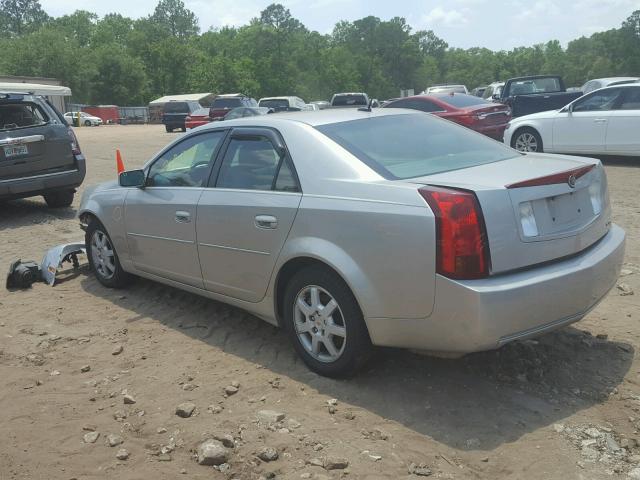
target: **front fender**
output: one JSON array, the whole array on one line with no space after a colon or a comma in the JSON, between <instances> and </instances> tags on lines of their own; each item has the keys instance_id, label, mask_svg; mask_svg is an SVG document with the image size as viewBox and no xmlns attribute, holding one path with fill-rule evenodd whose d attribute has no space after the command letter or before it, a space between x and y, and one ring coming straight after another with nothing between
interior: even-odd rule
<instances>
[{"instance_id":1,"label":"front fender","mask_svg":"<svg viewBox=\"0 0 640 480\"><path fill-rule=\"evenodd\" d=\"M88 215L96 217L104 226L112 241L122 265L125 270L130 262L130 258L126 239L126 235L124 225L124 203L126 196L126 190L118 187L114 188L102 188L98 186L86 190L82 198L79 210L79 217L82 223L86 223Z\"/></svg>"}]
</instances>

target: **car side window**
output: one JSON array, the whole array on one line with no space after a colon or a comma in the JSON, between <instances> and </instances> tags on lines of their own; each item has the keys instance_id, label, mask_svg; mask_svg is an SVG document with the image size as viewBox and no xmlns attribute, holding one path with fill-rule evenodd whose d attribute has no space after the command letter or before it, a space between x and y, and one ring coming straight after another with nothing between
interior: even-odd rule
<instances>
[{"instance_id":1,"label":"car side window","mask_svg":"<svg viewBox=\"0 0 640 480\"><path fill-rule=\"evenodd\" d=\"M624 92L624 96L621 104L619 110L640 110L640 87L636 88L626 88Z\"/></svg>"},{"instance_id":2,"label":"car side window","mask_svg":"<svg viewBox=\"0 0 640 480\"><path fill-rule=\"evenodd\" d=\"M275 189L289 191L293 187L297 188L295 181L287 163L281 156L268 137L261 135L247 135L231 139L221 165L216 185L217 188L227 188L257 190L271 190Z\"/></svg>"},{"instance_id":3,"label":"car side window","mask_svg":"<svg viewBox=\"0 0 640 480\"><path fill-rule=\"evenodd\" d=\"M225 131L216 131L192 136L179 143L159 157L150 167L147 178L146 186L166 187L170 186L189 187L203 187L207 180L216 149L225 135Z\"/></svg>"},{"instance_id":4,"label":"car side window","mask_svg":"<svg viewBox=\"0 0 640 480\"><path fill-rule=\"evenodd\" d=\"M618 88L611 89L599 90L580 99L574 103L573 112L600 111L606 111L615 109L621 97L622 89Z\"/></svg>"}]
</instances>

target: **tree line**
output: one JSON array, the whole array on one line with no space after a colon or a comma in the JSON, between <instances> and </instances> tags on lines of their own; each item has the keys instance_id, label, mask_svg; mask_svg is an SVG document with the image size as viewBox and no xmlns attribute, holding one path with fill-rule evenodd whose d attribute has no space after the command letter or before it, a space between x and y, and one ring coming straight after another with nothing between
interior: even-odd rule
<instances>
[{"instance_id":1,"label":"tree line","mask_svg":"<svg viewBox=\"0 0 640 480\"><path fill-rule=\"evenodd\" d=\"M561 74L569 86L578 86L591 78L622 75L640 75L640 10L633 12L620 27L573 40L564 49L557 39L534 46L495 51L485 48L454 49L430 30L413 30L404 18L397 17L384 21L371 15L355 21L338 21L331 34L324 35L308 29L281 4L272 4L242 27L224 27L200 33L197 16L179 0L160 0L152 14L136 20L114 13L99 17L94 13L83 10L55 18L48 15L37 0L0 0L0 75L44 76L57 78L72 89L74 101L95 104L142 105L163 95L197 92L229 93L242 92L255 97L275 95L297 95L308 101L326 99L337 91L364 91L374 98L385 99L399 96L399 90L413 88L417 93L436 83L462 83L471 88L516 76L548 73Z\"/></svg>"}]
</instances>

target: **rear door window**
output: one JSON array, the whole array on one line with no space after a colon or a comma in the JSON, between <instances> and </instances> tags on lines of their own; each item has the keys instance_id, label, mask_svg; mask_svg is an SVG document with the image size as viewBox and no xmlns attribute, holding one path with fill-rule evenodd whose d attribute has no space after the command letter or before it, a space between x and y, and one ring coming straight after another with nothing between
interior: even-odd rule
<instances>
[{"instance_id":1,"label":"rear door window","mask_svg":"<svg viewBox=\"0 0 640 480\"><path fill-rule=\"evenodd\" d=\"M4 131L37 126L48 123L48 118L42 109L36 104L25 102L17 103L0 103L0 130Z\"/></svg>"},{"instance_id":2,"label":"rear door window","mask_svg":"<svg viewBox=\"0 0 640 480\"><path fill-rule=\"evenodd\" d=\"M233 98L216 98L212 104L212 108L217 109L221 109L225 108L230 109L242 106L242 101L240 97L235 97Z\"/></svg>"},{"instance_id":3,"label":"rear door window","mask_svg":"<svg viewBox=\"0 0 640 480\"><path fill-rule=\"evenodd\" d=\"M187 113L189 112L189 108L187 103L183 102L169 102L165 104L164 108L164 112L167 113Z\"/></svg>"}]
</instances>

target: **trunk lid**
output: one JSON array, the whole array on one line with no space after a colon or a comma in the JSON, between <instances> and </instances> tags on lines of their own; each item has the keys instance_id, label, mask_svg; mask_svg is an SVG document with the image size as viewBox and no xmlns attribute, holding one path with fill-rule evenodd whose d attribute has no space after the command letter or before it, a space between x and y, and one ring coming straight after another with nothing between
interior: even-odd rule
<instances>
[{"instance_id":1,"label":"trunk lid","mask_svg":"<svg viewBox=\"0 0 640 480\"><path fill-rule=\"evenodd\" d=\"M466 109L466 113L471 116L475 117L477 125L483 126L500 125L508 123L511 118L511 112L508 106L500 105L491 104L493 105L481 106Z\"/></svg>"},{"instance_id":2,"label":"trunk lid","mask_svg":"<svg viewBox=\"0 0 640 480\"><path fill-rule=\"evenodd\" d=\"M415 183L472 190L476 195L485 220L491 259L491 273L495 274L528 267L576 254L588 247L604 236L610 227L611 215L604 169L598 160L554 155L530 154L492 163L413 179Z\"/></svg>"}]
</instances>

